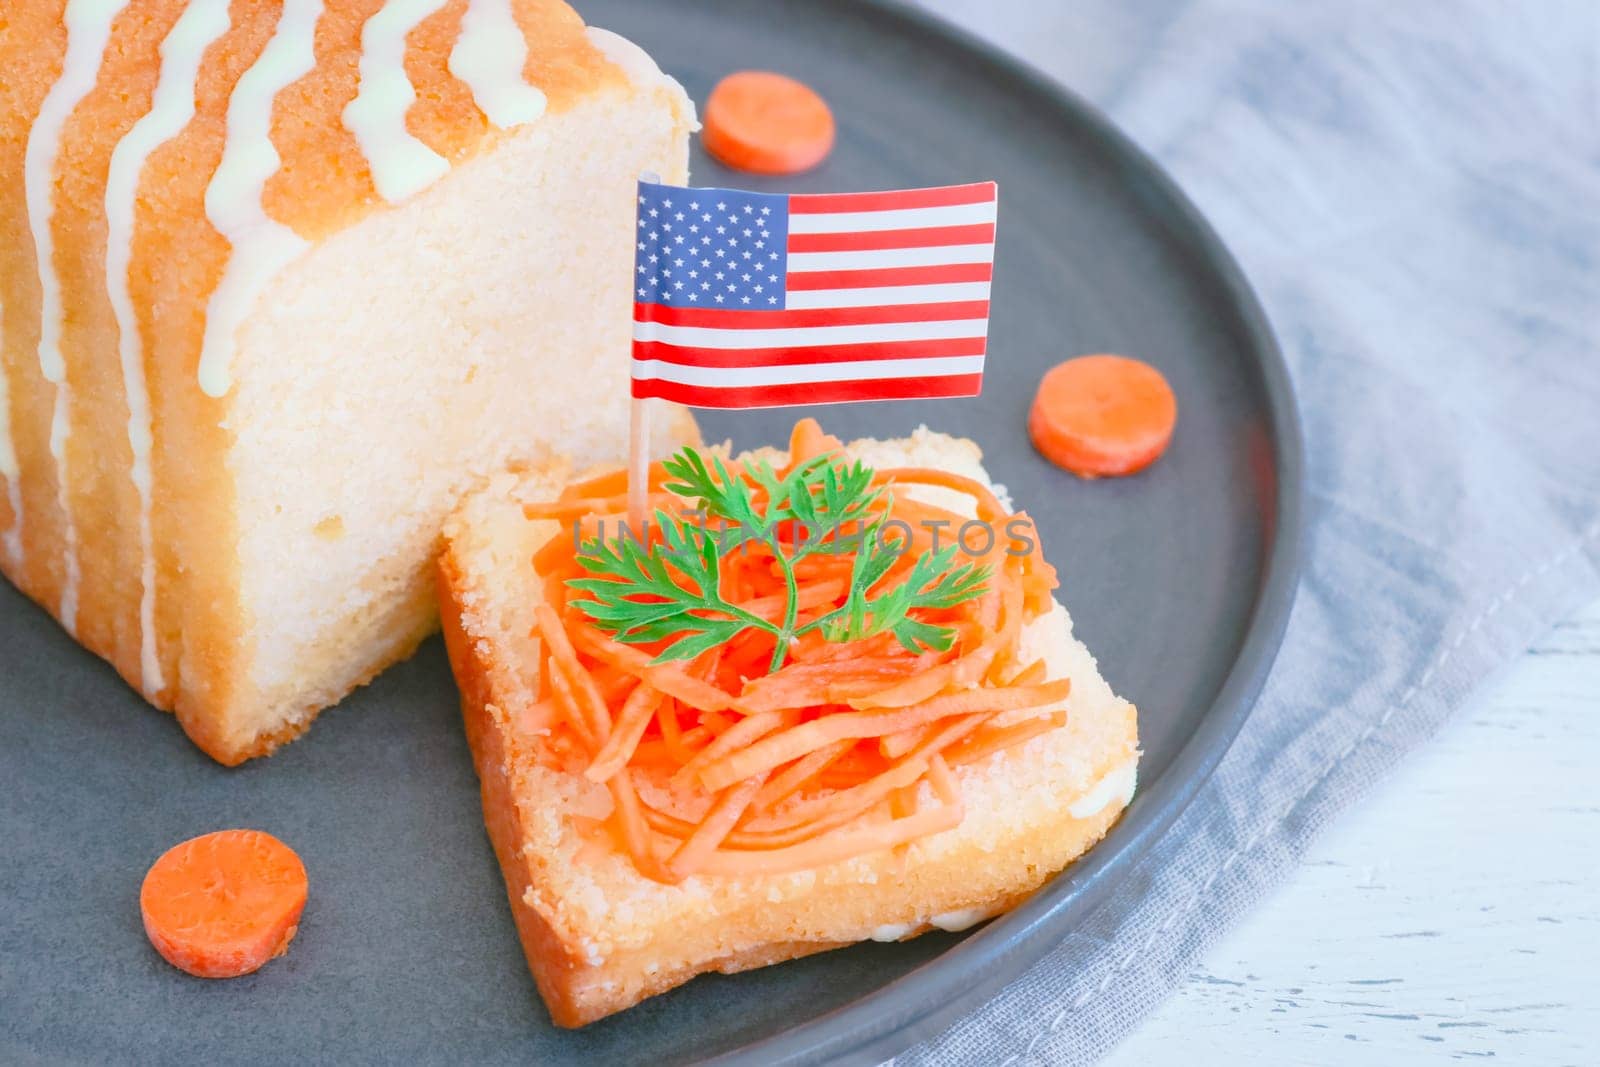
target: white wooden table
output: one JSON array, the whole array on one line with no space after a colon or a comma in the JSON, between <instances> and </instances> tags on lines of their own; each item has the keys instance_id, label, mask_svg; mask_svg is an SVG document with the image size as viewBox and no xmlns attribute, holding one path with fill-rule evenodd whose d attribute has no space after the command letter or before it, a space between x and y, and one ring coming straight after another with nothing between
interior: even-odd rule
<instances>
[{"instance_id":1,"label":"white wooden table","mask_svg":"<svg viewBox=\"0 0 1600 1067\"><path fill-rule=\"evenodd\" d=\"M1600 601L1545 636L1370 796L1338 819L1284 886L1212 950L1183 986L1105 1061L1112 1067L1176 1063L1371 1065L1490 1058L1504 1064L1600 1064Z\"/></svg>"}]
</instances>

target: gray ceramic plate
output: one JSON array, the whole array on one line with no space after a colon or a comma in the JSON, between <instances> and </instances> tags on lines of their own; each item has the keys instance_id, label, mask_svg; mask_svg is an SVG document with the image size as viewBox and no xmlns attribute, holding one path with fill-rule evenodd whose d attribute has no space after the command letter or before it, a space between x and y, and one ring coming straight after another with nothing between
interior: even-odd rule
<instances>
[{"instance_id":1,"label":"gray ceramic plate","mask_svg":"<svg viewBox=\"0 0 1600 1067\"><path fill-rule=\"evenodd\" d=\"M1091 908L1191 798L1246 716L1280 638L1292 590L1299 525L1300 444L1288 379L1255 301L1224 250L1170 182L1100 118L1027 71L902 9L874 3L588 0L585 17L637 39L699 99L729 69L770 66L802 77L832 101L841 124L838 149L819 171L780 185L742 178L696 157L699 183L830 192L998 179L1002 208L987 390L978 400L847 407L816 412L834 433L899 435L924 422L980 441L992 471L1039 520L1079 629L1114 686L1138 704L1145 753L1140 796L1098 849L1017 911L965 937L933 934L907 944L859 946L736 977L710 976L577 1034L553 1030L527 976L486 836L447 664L438 641L321 719L309 737L270 759L229 772L213 764L7 586L0 599L0 1058L328 1058L332 1060L665 1063L726 1054L758 1061L882 1058L979 1004L1046 951ZM211 828L266 828L300 850L314 892L292 953L252 977L216 984L187 978L156 959L140 929L135 893L146 866L171 843ZM1145 475L1084 484L1043 463L1028 446L1022 420L1038 376L1059 358L1100 350L1137 354L1164 369L1180 397L1181 419L1171 453ZM781 440L794 412L706 416L705 430L747 446Z\"/></svg>"}]
</instances>

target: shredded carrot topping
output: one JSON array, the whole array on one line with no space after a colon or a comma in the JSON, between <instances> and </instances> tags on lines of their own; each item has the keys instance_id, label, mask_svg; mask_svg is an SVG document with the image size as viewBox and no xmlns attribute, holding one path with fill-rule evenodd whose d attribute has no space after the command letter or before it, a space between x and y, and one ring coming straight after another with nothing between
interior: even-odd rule
<instances>
[{"instance_id":1,"label":"shredded carrot topping","mask_svg":"<svg viewBox=\"0 0 1600 1067\"><path fill-rule=\"evenodd\" d=\"M747 876L801 870L902 846L960 825L964 807L951 767L988 757L1063 724L1070 683L1019 650L1023 626L1049 608L1056 573L1039 556L1038 533L1025 515L1010 513L984 484L937 469L850 469L839 442L808 418L796 425L784 469L719 461L709 454L652 465L650 505L664 514L693 514L696 505L771 520L759 538L719 541L672 526L632 531L633 549L604 549L626 504L626 473L604 472L568 487L557 500L528 506L529 517L557 520L561 527L532 558L546 596L535 612L543 682L538 718L553 751L574 754L584 776L610 790L613 808L604 821L581 820L612 840L646 878L673 884L694 875ZM935 553L919 521L966 522L975 514L994 534L974 555ZM952 490L973 502L966 515L922 503L918 487ZM842 509L852 522L822 533L800 527L826 508ZM892 518L898 533L874 546L866 540ZM685 491L684 471L704 475L699 494ZM884 544L905 549L893 559L882 556ZM725 500L705 500L731 485Z\"/></svg>"}]
</instances>

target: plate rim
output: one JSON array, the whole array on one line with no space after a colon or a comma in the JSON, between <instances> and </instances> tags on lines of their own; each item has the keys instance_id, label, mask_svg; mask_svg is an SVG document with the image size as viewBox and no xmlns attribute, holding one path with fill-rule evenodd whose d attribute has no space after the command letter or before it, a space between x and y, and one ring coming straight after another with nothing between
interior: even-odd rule
<instances>
[{"instance_id":1,"label":"plate rim","mask_svg":"<svg viewBox=\"0 0 1600 1067\"><path fill-rule=\"evenodd\" d=\"M1276 496L1263 521L1271 543L1243 642L1214 699L1166 771L1140 792L1110 836L1121 837L1113 852L1097 846L1023 904L943 953L863 997L773 1035L759 1038L705 1060L708 1064L880 1063L939 1033L992 998L1043 958L1081 919L1096 909L1127 870L1143 859L1211 777L1253 709L1279 652L1299 583L1306 537L1303 426L1289 368L1262 304L1237 261L1206 218L1167 171L1094 104L1034 66L949 20L904 0L853 0L853 5L969 55L973 61L1085 126L1110 154L1139 172L1173 213L1233 304L1252 349L1267 401Z\"/></svg>"}]
</instances>

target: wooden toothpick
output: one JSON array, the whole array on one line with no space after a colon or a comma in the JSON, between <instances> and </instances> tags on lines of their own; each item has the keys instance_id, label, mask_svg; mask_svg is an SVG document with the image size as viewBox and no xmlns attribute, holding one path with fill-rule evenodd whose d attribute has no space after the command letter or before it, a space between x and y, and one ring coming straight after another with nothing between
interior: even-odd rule
<instances>
[{"instance_id":1,"label":"wooden toothpick","mask_svg":"<svg viewBox=\"0 0 1600 1067\"><path fill-rule=\"evenodd\" d=\"M630 413L630 436L628 470L628 522L635 535L642 538L647 505L651 430L651 400L644 398L632 398Z\"/></svg>"},{"instance_id":2,"label":"wooden toothpick","mask_svg":"<svg viewBox=\"0 0 1600 1067\"><path fill-rule=\"evenodd\" d=\"M631 400L628 472L628 522L636 536L643 537L648 493L648 476L650 463L651 419L650 399L635 397ZM642 171L639 181L658 185L661 179L655 171Z\"/></svg>"}]
</instances>

